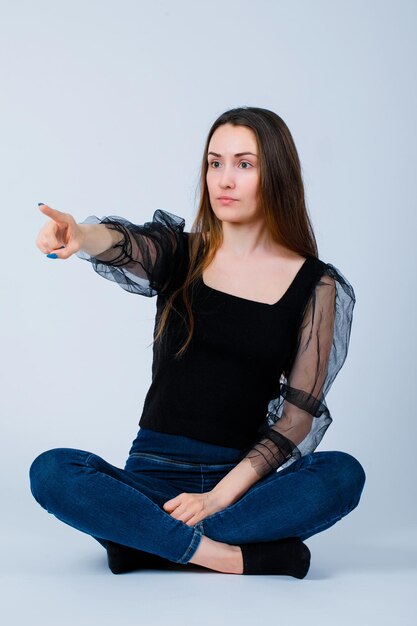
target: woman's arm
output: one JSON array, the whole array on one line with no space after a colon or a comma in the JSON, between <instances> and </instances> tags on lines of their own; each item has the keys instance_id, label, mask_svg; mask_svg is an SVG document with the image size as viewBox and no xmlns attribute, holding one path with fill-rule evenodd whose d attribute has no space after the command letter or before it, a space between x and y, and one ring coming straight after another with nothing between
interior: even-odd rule
<instances>
[{"instance_id":1,"label":"woman's arm","mask_svg":"<svg viewBox=\"0 0 417 626\"><path fill-rule=\"evenodd\" d=\"M261 478L252 467L249 459L246 458L241 461L221 480L217 484L210 492L215 500L223 507L227 507L235 502L253 485Z\"/></svg>"},{"instance_id":2,"label":"woman's arm","mask_svg":"<svg viewBox=\"0 0 417 626\"><path fill-rule=\"evenodd\" d=\"M88 254L97 258L100 259L100 254L106 251L118 243L123 239L123 234L115 230L110 229L104 224L77 224L82 233L82 245L81 249Z\"/></svg>"},{"instance_id":3,"label":"woman's arm","mask_svg":"<svg viewBox=\"0 0 417 626\"><path fill-rule=\"evenodd\" d=\"M185 219L158 208L154 213L152 220L143 224L135 224L120 216L107 216L100 218L94 215L88 216L80 226L86 236L82 248L77 254L79 258L89 261L96 272L103 277L115 282L128 292L151 297L161 292L168 283L184 252L185 240L183 236Z\"/></svg>"},{"instance_id":4,"label":"woman's arm","mask_svg":"<svg viewBox=\"0 0 417 626\"><path fill-rule=\"evenodd\" d=\"M282 376L279 397L269 402L267 418L259 430L260 438L247 455L255 471L261 477L314 451L320 442L325 432L332 421L332 417L326 403L326 396L347 356L355 299L353 288L339 270L330 264L326 264L323 272L310 297L300 326L297 349L288 377Z\"/></svg>"},{"instance_id":5,"label":"woman's arm","mask_svg":"<svg viewBox=\"0 0 417 626\"><path fill-rule=\"evenodd\" d=\"M249 456L244 458L213 488L212 493L216 500L225 506L229 506L235 502L246 493L250 487L260 480L261 476L252 465ZM304 412L300 411L296 419L292 420L290 415L284 416L274 430L285 438L290 437L292 442L296 445L300 444L305 438L310 431L312 419L310 415Z\"/></svg>"}]
</instances>

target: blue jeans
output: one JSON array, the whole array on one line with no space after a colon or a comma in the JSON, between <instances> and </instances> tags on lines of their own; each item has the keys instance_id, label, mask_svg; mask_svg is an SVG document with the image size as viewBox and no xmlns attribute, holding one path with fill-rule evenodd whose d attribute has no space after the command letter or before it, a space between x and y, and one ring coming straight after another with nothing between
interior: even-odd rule
<instances>
[{"instance_id":1,"label":"blue jeans","mask_svg":"<svg viewBox=\"0 0 417 626\"><path fill-rule=\"evenodd\" d=\"M107 540L156 554L175 563L185 564L193 557L203 535L217 541L235 545L254 542L264 542L297 535L303 540L330 527L357 506L365 481L365 471L355 458L344 452L315 452L303 457L281 471L275 471L259 480L235 503L191 526L174 518L161 508L165 502L183 492L201 493L210 491L242 458L242 450L210 444L186 437L161 433L141 428L133 443L124 469L117 468L91 452L68 448L56 448L40 454L33 462L30 469L30 483L33 496L41 506L67 524L92 536L105 546Z\"/></svg>"}]
</instances>

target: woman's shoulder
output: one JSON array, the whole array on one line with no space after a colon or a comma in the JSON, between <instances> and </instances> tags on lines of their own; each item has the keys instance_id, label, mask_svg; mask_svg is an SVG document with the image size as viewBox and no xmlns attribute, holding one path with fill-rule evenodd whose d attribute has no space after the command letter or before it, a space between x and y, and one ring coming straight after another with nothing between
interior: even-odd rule
<instances>
[{"instance_id":1,"label":"woman's shoulder","mask_svg":"<svg viewBox=\"0 0 417 626\"><path fill-rule=\"evenodd\" d=\"M317 256L310 256L312 257L307 257L316 274L320 277L326 275L328 272L328 263L319 257Z\"/></svg>"},{"instance_id":2,"label":"woman's shoulder","mask_svg":"<svg viewBox=\"0 0 417 626\"><path fill-rule=\"evenodd\" d=\"M311 255L307 256L298 258L304 258L307 264L308 263L312 269L313 268L318 275L328 275L330 276L339 274L340 270L333 264L317 256Z\"/></svg>"},{"instance_id":3,"label":"woman's shoulder","mask_svg":"<svg viewBox=\"0 0 417 626\"><path fill-rule=\"evenodd\" d=\"M329 285L335 288L338 294L344 293L344 297L346 297L354 303L356 300L354 289L349 280L341 269L333 263L323 260L315 256L314 259L315 265L317 269L318 280L317 287Z\"/></svg>"}]
</instances>

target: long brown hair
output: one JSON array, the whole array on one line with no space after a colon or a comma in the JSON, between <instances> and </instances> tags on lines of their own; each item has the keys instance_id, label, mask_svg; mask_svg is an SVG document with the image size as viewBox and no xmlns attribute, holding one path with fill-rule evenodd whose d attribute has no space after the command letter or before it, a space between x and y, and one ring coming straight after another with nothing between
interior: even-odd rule
<instances>
[{"instance_id":1,"label":"long brown hair","mask_svg":"<svg viewBox=\"0 0 417 626\"><path fill-rule=\"evenodd\" d=\"M187 323L189 334L187 339L175 356L179 358L185 351L191 340L194 328L194 320L190 298L190 289L213 259L223 240L222 226L211 207L206 179L207 167L207 152L212 135L219 126L226 124L245 126L251 129L255 134L259 153L260 171L259 196L267 227L274 241L305 257L311 256L318 257L317 244L306 206L300 161L291 133L282 118L272 111L256 107L240 107L226 111L217 118L209 130L203 153L199 186L200 194L199 207L191 229L188 240L190 264L184 283L170 295L160 316L154 341L158 341L165 330L170 312L174 307L174 301L177 295L181 293L188 319Z\"/></svg>"}]
</instances>

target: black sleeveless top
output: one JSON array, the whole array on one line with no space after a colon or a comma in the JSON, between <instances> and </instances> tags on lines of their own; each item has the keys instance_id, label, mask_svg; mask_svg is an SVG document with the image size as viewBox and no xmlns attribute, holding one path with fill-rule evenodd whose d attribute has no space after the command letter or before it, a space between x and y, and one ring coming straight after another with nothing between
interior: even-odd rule
<instances>
[{"instance_id":1,"label":"black sleeveless top","mask_svg":"<svg viewBox=\"0 0 417 626\"><path fill-rule=\"evenodd\" d=\"M355 296L352 287L337 268L314 257L307 257L283 296L273 305L250 300L208 287L200 276L190 293L195 324L192 339L185 353L179 358L174 357L188 335L182 298L177 296L163 339L153 344L152 382L144 400L139 426L161 432L186 436L218 445L241 449L261 476L278 467L284 467L300 456L315 449L332 420L324 398L347 355ZM127 291L147 296L157 295L155 325L171 292L183 283L188 266L188 233L184 231L185 220L160 209L154 213L153 220L143 225L135 225L118 216L99 218L91 216L83 223L104 223L124 234L123 241L95 258L81 251L76 255L91 262L100 275L116 282Z\"/></svg>"}]
</instances>

